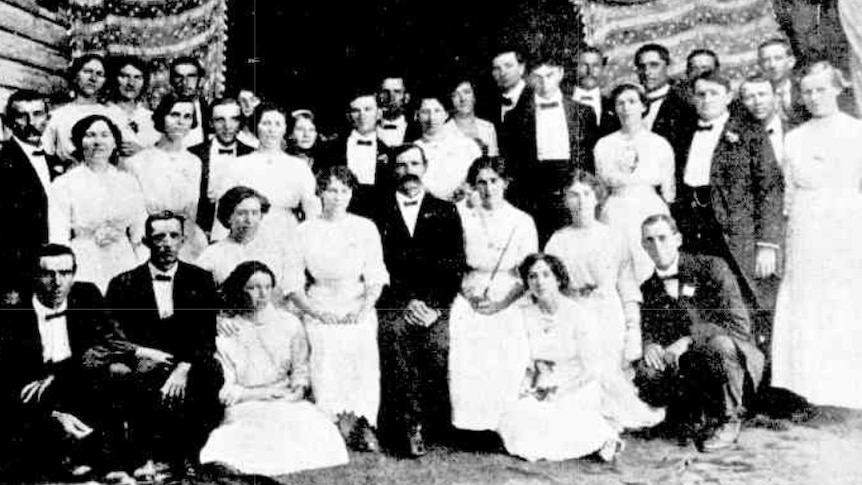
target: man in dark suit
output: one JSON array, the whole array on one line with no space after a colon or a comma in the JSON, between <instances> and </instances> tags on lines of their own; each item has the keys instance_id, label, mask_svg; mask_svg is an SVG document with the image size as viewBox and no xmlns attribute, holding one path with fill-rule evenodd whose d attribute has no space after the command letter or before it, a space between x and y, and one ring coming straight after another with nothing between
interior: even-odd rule
<instances>
[{"instance_id":1,"label":"man in dark suit","mask_svg":"<svg viewBox=\"0 0 862 485\"><path fill-rule=\"evenodd\" d=\"M568 176L576 169L593 172L592 149L596 136L595 116L590 108L579 104L564 96L560 87L564 72L559 62L549 58L539 62L532 71L536 86L536 93L530 93L508 114L504 124L507 138L501 145L501 152L511 166L512 180L510 184L509 195L513 202L534 217L542 244L568 220L568 211L564 205L562 196Z\"/></svg>"},{"instance_id":2,"label":"man in dark suit","mask_svg":"<svg viewBox=\"0 0 862 485\"><path fill-rule=\"evenodd\" d=\"M30 474L67 467L64 471L80 476L97 468L99 472L112 472L113 478L120 478L120 464L116 459L119 420L112 420L110 387L112 379L130 373L131 347L123 340L107 317L101 295L93 283L75 283L76 260L71 248L51 243L36 249L36 264L33 272L32 291L16 305L4 310L4 321L0 329L0 402L5 413L3 434L0 440L0 476Z\"/></svg>"},{"instance_id":3,"label":"man in dark suit","mask_svg":"<svg viewBox=\"0 0 862 485\"><path fill-rule=\"evenodd\" d=\"M347 117L352 129L347 135L334 139L324 149L323 164L347 166L357 177L359 184L351 202L350 211L369 218L373 216L374 208L379 205L379 199L392 191L391 170L391 149L378 134L378 122L380 112L374 92L360 90L353 95L348 106Z\"/></svg>"},{"instance_id":4,"label":"man in dark suit","mask_svg":"<svg viewBox=\"0 0 862 485\"><path fill-rule=\"evenodd\" d=\"M211 233L213 225L216 200L222 194L216 193L221 188L213 183L223 171L225 166L229 164L238 157L254 152L254 148L243 143L237 139L241 121L241 111L239 103L235 99L229 98L215 100L211 106L209 118L214 137L189 148L190 152L197 156L202 161L202 169L197 218L197 223L207 234Z\"/></svg>"},{"instance_id":5,"label":"man in dark suit","mask_svg":"<svg viewBox=\"0 0 862 485\"><path fill-rule=\"evenodd\" d=\"M207 103L201 91L204 82L205 72L200 62L196 58L189 56L182 56L172 60L169 71L169 81L173 91L177 96L194 100L195 117L198 121L197 126L193 127L185 137L182 142L186 148L205 142L210 126L208 116Z\"/></svg>"},{"instance_id":6,"label":"man in dark suit","mask_svg":"<svg viewBox=\"0 0 862 485\"><path fill-rule=\"evenodd\" d=\"M755 344L750 321L736 278L722 259L711 256L693 255L679 251L683 240L673 220L664 214L646 218L642 227L642 245L656 265L656 271L641 287L643 297L642 318L643 359L636 363L636 381L642 398L654 405L669 406L667 418L680 424L681 440L696 437L699 448L706 453L731 447L739 435L745 400L757 389L763 373L764 357Z\"/></svg>"},{"instance_id":7,"label":"man in dark suit","mask_svg":"<svg viewBox=\"0 0 862 485\"><path fill-rule=\"evenodd\" d=\"M782 234L783 180L769 141L761 128L731 114L727 111L732 98L729 81L714 72L699 76L694 85L698 121L685 130L676 149L677 161L676 168L677 198L671 209L683 235L686 251L717 256L725 260L737 276L749 309L759 318L764 298L759 293L756 279L774 278L778 263L779 244ZM758 327L764 326L759 320Z\"/></svg>"},{"instance_id":8,"label":"man in dark suit","mask_svg":"<svg viewBox=\"0 0 862 485\"><path fill-rule=\"evenodd\" d=\"M649 104L647 113L644 117L645 122L651 131L664 137L675 147L681 129L689 124L695 118L692 106L687 102L683 88L674 84L668 72L671 62L670 53L664 46L657 44L645 44L638 49L634 57L636 69L640 83L644 87Z\"/></svg>"},{"instance_id":9,"label":"man in dark suit","mask_svg":"<svg viewBox=\"0 0 862 485\"><path fill-rule=\"evenodd\" d=\"M577 103L590 107L593 111L600 136L607 135L619 129L619 121L617 117L611 100L603 95L600 81L604 67L608 61L599 49L591 46L584 46L578 51L575 69L575 81L571 97Z\"/></svg>"},{"instance_id":10,"label":"man in dark suit","mask_svg":"<svg viewBox=\"0 0 862 485\"><path fill-rule=\"evenodd\" d=\"M407 89L404 77L400 75L392 75L383 78L377 95L378 103L381 109L377 129L378 137L384 141L389 147L396 147L408 142L412 142L420 136L420 131L408 107L411 100L411 96Z\"/></svg>"},{"instance_id":11,"label":"man in dark suit","mask_svg":"<svg viewBox=\"0 0 862 485\"><path fill-rule=\"evenodd\" d=\"M492 60L492 76L499 90L498 95L489 105L489 112L486 118L493 122L497 128L498 137L502 142L506 137L504 122L509 112L510 112L531 96L531 89L524 79L526 68L525 60L519 51L512 49L502 49Z\"/></svg>"},{"instance_id":12,"label":"man in dark suit","mask_svg":"<svg viewBox=\"0 0 862 485\"><path fill-rule=\"evenodd\" d=\"M10 95L5 112L5 122L13 136L0 147L0 212L4 215L5 227L0 233L0 263L7 288L23 287L29 284L31 264L40 246L48 241L48 201L47 190L52 180L65 170L65 164L55 157L46 155L41 146L41 138L48 121L48 108L44 95L30 91L19 91Z\"/></svg>"},{"instance_id":13,"label":"man in dark suit","mask_svg":"<svg viewBox=\"0 0 862 485\"><path fill-rule=\"evenodd\" d=\"M425 455L425 437L442 439L449 430L451 424L447 378L448 360L448 318L450 306L459 289L461 276L466 265L461 222L454 205L437 199L425 192L420 179L428 165L421 147L407 145L396 149L395 168L398 189L386 198L376 220L382 239L384 259L390 275L390 285L385 288L379 300L381 367L382 376L381 433L393 448L404 451L408 456Z\"/></svg>"},{"instance_id":14,"label":"man in dark suit","mask_svg":"<svg viewBox=\"0 0 862 485\"><path fill-rule=\"evenodd\" d=\"M190 472L210 431L220 422L222 410L218 400L218 393L223 382L220 366L215 359L215 322L217 303L212 276L205 270L178 260L178 255L184 241L183 218L170 212L151 214L146 221L144 242L150 250L151 256L148 262L113 279L108 286L107 301L113 317L135 349L138 362L126 393L132 442L145 465L136 470L136 475L152 478L156 473L155 460L166 461L179 473Z\"/></svg>"}]
</instances>

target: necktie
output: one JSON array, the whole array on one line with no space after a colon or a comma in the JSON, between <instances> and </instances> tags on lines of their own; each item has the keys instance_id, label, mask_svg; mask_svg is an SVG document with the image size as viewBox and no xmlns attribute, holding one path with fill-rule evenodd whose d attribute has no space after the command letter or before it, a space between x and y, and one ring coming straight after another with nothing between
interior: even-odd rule
<instances>
[{"instance_id":1,"label":"necktie","mask_svg":"<svg viewBox=\"0 0 862 485\"><path fill-rule=\"evenodd\" d=\"M368 147L372 146L372 142L369 140L357 140L357 146L368 146Z\"/></svg>"},{"instance_id":2,"label":"necktie","mask_svg":"<svg viewBox=\"0 0 862 485\"><path fill-rule=\"evenodd\" d=\"M234 154L234 150L232 149L224 149L220 148L219 150L218 148L218 154L221 155L232 155Z\"/></svg>"},{"instance_id":3,"label":"necktie","mask_svg":"<svg viewBox=\"0 0 862 485\"><path fill-rule=\"evenodd\" d=\"M152 278L156 281L164 282L168 282L172 281L172 277L168 275L161 274L157 274Z\"/></svg>"},{"instance_id":4,"label":"necktie","mask_svg":"<svg viewBox=\"0 0 862 485\"><path fill-rule=\"evenodd\" d=\"M65 310L60 312L58 312L50 314L46 314L45 319L47 321L61 317L64 317L66 314Z\"/></svg>"},{"instance_id":5,"label":"necktie","mask_svg":"<svg viewBox=\"0 0 862 485\"><path fill-rule=\"evenodd\" d=\"M559 102L551 102L547 103L539 103L539 105L538 105L540 109L549 109L559 107Z\"/></svg>"},{"instance_id":6,"label":"necktie","mask_svg":"<svg viewBox=\"0 0 862 485\"><path fill-rule=\"evenodd\" d=\"M503 106L510 107L514 104L514 101L510 98L505 96L501 96L500 101L500 102Z\"/></svg>"}]
</instances>

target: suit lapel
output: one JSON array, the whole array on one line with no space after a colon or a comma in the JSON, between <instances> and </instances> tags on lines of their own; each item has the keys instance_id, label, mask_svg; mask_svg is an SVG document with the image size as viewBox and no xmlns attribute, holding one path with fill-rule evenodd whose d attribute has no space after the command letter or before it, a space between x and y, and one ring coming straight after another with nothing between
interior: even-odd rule
<instances>
[{"instance_id":1,"label":"suit lapel","mask_svg":"<svg viewBox=\"0 0 862 485\"><path fill-rule=\"evenodd\" d=\"M138 267L134 276L135 283L132 288L139 288L140 292L141 304L140 308L153 312L158 316L158 309L153 286L151 274L147 263L146 263Z\"/></svg>"}]
</instances>

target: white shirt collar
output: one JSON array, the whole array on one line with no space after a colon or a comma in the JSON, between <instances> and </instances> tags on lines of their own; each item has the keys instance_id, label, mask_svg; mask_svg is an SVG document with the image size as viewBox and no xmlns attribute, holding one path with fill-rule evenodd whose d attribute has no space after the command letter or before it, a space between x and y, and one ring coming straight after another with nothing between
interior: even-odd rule
<instances>
[{"instance_id":1,"label":"white shirt collar","mask_svg":"<svg viewBox=\"0 0 862 485\"><path fill-rule=\"evenodd\" d=\"M648 100L665 97L669 94L670 88L670 84L666 84L663 86L653 91L645 93Z\"/></svg>"},{"instance_id":2,"label":"white shirt collar","mask_svg":"<svg viewBox=\"0 0 862 485\"><path fill-rule=\"evenodd\" d=\"M228 145L224 145L215 135L212 139L212 145L214 149L225 149L236 150L238 147L236 138L232 143Z\"/></svg>"},{"instance_id":3,"label":"white shirt collar","mask_svg":"<svg viewBox=\"0 0 862 485\"><path fill-rule=\"evenodd\" d=\"M409 197L399 191L396 191L395 196L398 203L400 207L405 207L405 203L408 202L417 201L416 207L421 206L422 201L425 195L425 190L424 187L416 197Z\"/></svg>"},{"instance_id":4,"label":"white shirt collar","mask_svg":"<svg viewBox=\"0 0 862 485\"><path fill-rule=\"evenodd\" d=\"M516 83L516 85L511 88L503 94L503 96L512 100L515 101L519 98L526 86L525 80L521 79Z\"/></svg>"},{"instance_id":5,"label":"white shirt collar","mask_svg":"<svg viewBox=\"0 0 862 485\"><path fill-rule=\"evenodd\" d=\"M671 277L679 274L679 253L676 258L667 268L663 270L656 267L656 273L659 278Z\"/></svg>"},{"instance_id":6,"label":"white shirt collar","mask_svg":"<svg viewBox=\"0 0 862 485\"><path fill-rule=\"evenodd\" d=\"M559 89L558 91L547 98L540 97L537 93L535 96L536 103L545 103L562 102L563 94Z\"/></svg>"},{"instance_id":7,"label":"white shirt collar","mask_svg":"<svg viewBox=\"0 0 862 485\"><path fill-rule=\"evenodd\" d=\"M597 102L601 100L601 90L598 86L592 89L588 90L576 85L573 95L573 97L576 101L582 97L589 97L593 99Z\"/></svg>"},{"instance_id":8,"label":"white shirt collar","mask_svg":"<svg viewBox=\"0 0 862 485\"><path fill-rule=\"evenodd\" d=\"M349 140L354 142L360 140L367 140L376 143L377 139L377 135L376 131L372 131L365 135L361 134L354 128L349 136Z\"/></svg>"},{"instance_id":9,"label":"white shirt collar","mask_svg":"<svg viewBox=\"0 0 862 485\"><path fill-rule=\"evenodd\" d=\"M150 262L147 263L150 272L151 278L155 278L155 276L160 275L168 276L173 279L175 277L179 264L180 263L175 263L171 268L166 271L163 271L157 268Z\"/></svg>"},{"instance_id":10,"label":"white shirt collar","mask_svg":"<svg viewBox=\"0 0 862 485\"><path fill-rule=\"evenodd\" d=\"M718 117L708 121L702 120L698 120L698 124L701 126L710 126L713 128L709 131L719 130L719 132L723 129L730 117L730 113L727 112L722 115Z\"/></svg>"},{"instance_id":11,"label":"white shirt collar","mask_svg":"<svg viewBox=\"0 0 862 485\"><path fill-rule=\"evenodd\" d=\"M28 157L34 157L33 153L42 149L41 145L34 145L30 143L24 141L12 134L12 137L18 144Z\"/></svg>"},{"instance_id":12,"label":"white shirt collar","mask_svg":"<svg viewBox=\"0 0 862 485\"><path fill-rule=\"evenodd\" d=\"M764 129L768 132L771 128L774 133L782 133L783 129L782 121L780 115L774 114L770 120L764 125Z\"/></svg>"},{"instance_id":13,"label":"white shirt collar","mask_svg":"<svg viewBox=\"0 0 862 485\"><path fill-rule=\"evenodd\" d=\"M47 307L41 303L36 295L32 295L32 303L34 310L39 318L40 321L45 319L45 316L63 312L67 310L68 304L67 300L65 300L61 303L59 307L55 308L51 308Z\"/></svg>"},{"instance_id":14,"label":"white shirt collar","mask_svg":"<svg viewBox=\"0 0 862 485\"><path fill-rule=\"evenodd\" d=\"M379 126L388 125L392 124L400 126L406 126L407 122L406 117L403 113L397 117L398 118L390 119L381 118L378 124Z\"/></svg>"}]
</instances>

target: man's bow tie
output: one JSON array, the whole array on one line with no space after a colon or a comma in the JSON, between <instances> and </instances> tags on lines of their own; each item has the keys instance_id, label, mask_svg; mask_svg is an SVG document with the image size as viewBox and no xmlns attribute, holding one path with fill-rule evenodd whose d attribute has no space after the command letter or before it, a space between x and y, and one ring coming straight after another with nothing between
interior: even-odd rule
<instances>
[{"instance_id":1,"label":"man's bow tie","mask_svg":"<svg viewBox=\"0 0 862 485\"><path fill-rule=\"evenodd\" d=\"M505 96L501 96L500 101L502 105L507 107L511 107L514 103L513 99L510 98Z\"/></svg>"},{"instance_id":2,"label":"man's bow tie","mask_svg":"<svg viewBox=\"0 0 862 485\"><path fill-rule=\"evenodd\" d=\"M698 124L696 128L696 131L710 131L714 128L714 124Z\"/></svg>"},{"instance_id":3,"label":"man's bow tie","mask_svg":"<svg viewBox=\"0 0 862 485\"><path fill-rule=\"evenodd\" d=\"M218 154L221 155L233 155L234 153L234 149L228 148L219 148L218 150Z\"/></svg>"},{"instance_id":4,"label":"man's bow tie","mask_svg":"<svg viewBox=\"0 0 862 485\"><path fill-rule=\"evenodd\" d=\"M548 102L546 103L539 103L539 105L538 105L540 109L547 109L556 108L560 106L560 102Z\"/></svg>"},{"instance_id":5,"label":"man's bow tie","mask_svg":"<svg viewBox=\"0 0 862 485\"><path fill-rule=\"evenodd\" d=\"M678 274L676 273L672 273L674 274L671 274L659 276L659 279L663 281L674 280L678 280L679 278Z\"/></svg>"},{"instance_id":6,"label":"man's bow tie","mask_svg":"<svg viewBox=\"0 0 862 485\"><path fill-rule=\"evenodd\" d=\"M37 157L43 157L47 154L46 153L43 149L37 149L31 153L32 156Z\"/></svg>"},{"instance_id":7,"label":"man's bow tie","mask_svg":"<svg viewBox=\"0 0 862 485\"><path fill-rule=\"evenodd\" d=\"M45 319L46 321L50 321L50 320L66 316L66 312L64 311L48 314L45 315Z\"/></svg>"},{"instance_id":8,"label":"man's bow tie","mask_svg":"<svg viewBox=\"0 0 862 485\"><path fill-rule=\"evenodd\" d=\"M373 145L372 141L368 140L357 140L356 144L359 146L367 146L369 147Z\"/></svg>"},{"instance_id":9,"label":"man's bow tie","mask_svg":"<svg viewBox=\"0 0 862 485\"><path fill-rule=\"evenodd\" d=\"M597 99L594 95L588 94L583 94L578 97L578 101L585 104L590 104L595 103Z\"/></svg>"},{"instance_id":10,"label":"man's bow tie","mask_svg":"<svg viewBox=\"0 0 862 485\"><path fill-rule=\"evenodd\" d=\"M409 200L402 202L402 205L406 207L412 206L416 206L419 204L419 200Z\"/></svg>"},{"instance_id":11,"label":"man's bow tie","mask_svg":"<svg viewBox=\"0 0 862 485\"><path fill-rule=\"evenodd\" d=\"M393 123L384 123L380 126L385 130L394 130L398 129L398 125L397 125Z\"/></svg>"},{"instance_id":12,"label":"man's bow tie","mask_svg":"<svg viewBox=\"0 0 862 485\"><path fill-rule=\"evenodd\" d=\"M153 276L154 281L168 282L172 281L172 277L168 275L161 274L157 274Z\"/></svg>"}]
</instances>

